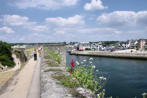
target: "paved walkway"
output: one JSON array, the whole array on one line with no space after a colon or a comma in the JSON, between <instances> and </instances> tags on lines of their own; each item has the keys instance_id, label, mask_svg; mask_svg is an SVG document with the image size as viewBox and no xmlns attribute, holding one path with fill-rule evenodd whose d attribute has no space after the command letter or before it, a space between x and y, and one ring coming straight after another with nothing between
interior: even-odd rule
<instances>
[{"instance_id":1,"label":"paved walkway","mask_svg":"<svg viewBox=\"0 0 147 98\"><path fill-rule=\"evenodd\" d=\"M28 97L33 95L31 94L35 94L35 93L40 91L40 86L40 84L33 84L34 82L34 80L37 81L41 80L39 79L40 80L36 79L35 80L34 77L38 77L37 78L41 76L37 76L39 75L37 74L41 72L37 72L35 71L40 71L36 69L40 67L37 66L40 66L40 59L37 60L39 61L35 61L32 59L34 58L30 59L26 65L24 67L19 73L19 74L15 76L11 83L10 83L8 87L4 92L4 93L0 95L0 98L28 98ZM34 98L39 98L40 96L37 97L31 97ZM39 89L39 90L35 91L37 90L33 90L35 89ZM36 86L38 87L33 87ZM33 86L31 85L35 85ZM40 95L40 93L38 94Z\"/></svg>"}]
</instances>

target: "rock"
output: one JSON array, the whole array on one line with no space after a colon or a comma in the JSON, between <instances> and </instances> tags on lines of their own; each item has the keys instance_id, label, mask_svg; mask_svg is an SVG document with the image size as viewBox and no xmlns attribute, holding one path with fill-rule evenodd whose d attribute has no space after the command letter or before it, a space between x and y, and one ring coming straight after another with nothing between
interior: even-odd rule
<instances>
[{"instance_id":1,"label":"rock","mask_svg":"<svg viewBox=\"0 0 147 98\"><path fill-rule=\"evenodd\" d=\"M69 92L67 88L62 85L61 85L58 83L59 81L53 78L52 79L52 75L65 75L68 73L63 72L65 71L58 73L60 72L51 71L47 72L43 72L46 70L51 68L53 69L57 69L57 67L48 67L45 63L44 64L45 60L42 61L41 70L41 98L73 98L71 94ZM60 68L63 69L62 67L58 67L59 70Z\"/></svg>"},{"instance_id":2,"label":"rock","mask_svg":"<svg viewBox=\"0 0 147 98\"><path fill-rule=\"evenodd\" d=\"M75 89L78 93L87 98L96 98L94 94L93 94L91 90L86 89L86 88L79 87Z\"/></svg>"}]
</instances>

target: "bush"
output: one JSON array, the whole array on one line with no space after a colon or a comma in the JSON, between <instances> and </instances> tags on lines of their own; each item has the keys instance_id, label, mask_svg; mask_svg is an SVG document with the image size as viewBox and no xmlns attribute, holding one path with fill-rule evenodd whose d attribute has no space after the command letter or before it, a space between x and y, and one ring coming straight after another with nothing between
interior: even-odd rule
<instances>
[{"instance_id":1,"label":"bush","mask_svg":"<svg viewBox=\"0 0 147 98\"><path fill-rule=\"evenodd\" d=\"M91 50L91 48L85 48L85 50Z\"/></svg>"},{"instance_id":2,"label":"bush","mask_svg":"<svg viewBox=\"0 0 147 98\"><path fill-rule=\"evenodd\" d=\"M11 45L7 43L3 42L0 41L0 61L3 66L6 66L13 67L15 64L12 57L12 52Z\"/></svg>"},{"instance_id":3,"label":"bush","mask_svg":"<svg viewBox=\"0 0 147 98\"><path fill-rule=\"evenodd\" d=\"M106 79L106 78L102 76L98 78L98 77L94 75L99 72L97 71L95 71L95 65L92 64L92 60L94 59L90 58L89 60L89 64L88 65L84 65L84 64L79 66L78 64L80 63L76 62L77 64L76 68L74 69L73 76L74 77L79 81L80 85L84 87L89 89L95 93L95 94L100 93L100 90L102 90L104 83Z\"/></svg>"}]
</instances>

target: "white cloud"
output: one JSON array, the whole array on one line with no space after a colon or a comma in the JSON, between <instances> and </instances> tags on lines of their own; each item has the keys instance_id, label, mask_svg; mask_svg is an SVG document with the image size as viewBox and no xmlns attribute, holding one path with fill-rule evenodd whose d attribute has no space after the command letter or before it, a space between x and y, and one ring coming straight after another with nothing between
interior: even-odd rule
<instances>
[{"instance_id":1,"label":"white cloud","mask_svg":"<svg viewBox=\"0 0 147 98\"><path fill-rule=\"evenodd\" d=\"M67 18L60 17L52 18L47 18L45 19L46 23L51 24L53 24L59 26L64 26L68 27L73 26L78 26L76 25L80 26L78 25L84 25L85 23L85 21L84 21L82 16L78 15L75 15L75 16Z\"/></svg>"},{"instance_id":2,"label":"white cloud","mask_svg":"<svg viewBox=\"0 0 147 98\"><path fill-rule=\"evenodd\" d=\"M27 23L28 23L29 18L27 17L25 17L17 15L4 15L2 20L4 24L8 24L12 26L18 26L23 25Z\"/></svg>"},{"instance_id":3,"label":"white cloud","mask_svg":"<svg viewBox=\"0 0 147 98\"><path fill-rule=\"evenodd\" d=\"M137 13L137 23L142 24L147 26L147 11L141 11Z\"/></svg>"},{"instance_id":4,"label":"white cloud","mask_svg":"<svg viewBox=\"0 0 147 98\"><path fill-rule=\"evenodd\" d=\"M1 23L2 21L4 25L17 26L23 27L23 28L35 31L39 32L43 31L47 31L48 29L49 28L45 25L40 25L36 23L38 22L31 22L28 17L16 15L3 15L2 20L1 18Z\"/></svg>"},{"instance_id":5,"label":"white cloud","mask_svg":"<svg viewBox=\"0 0 147 98\"><path fill-rule=\"evenodd\" d=\"M84 28L79 30L80 33L86 33L84 34L89 33L90 34L95 33L99 34L104 33L108 33L106 34L113 33L118 34L123 33L119 30L114 28L106 28L102 27L104 28Z\"/></svg>"},{"instance_id":6,"label":"white cloud","mask_svg":"<svg viewBox=\"0 0 147 98\"><path fill-rule=\"evenodd\" d=\"M15 31L10 28L6 26L4 26L0 28L0 32L2 32L3 34L3 32L8 34L15 33Z\"/></svg>"},{"instance_id":7,"label":"white cloud","mask_svg":"<svg viewBox=\"0 0 147 98\"><path fill-rule=\"evenodd\" d=\"M32 26L28 26L24 27L34 31L41 32L47 32L49 29L50 28L45 25L33 25Z\"/></svg>"},{"instance_id":8,"label":"white cloud","mask_svg":"<svg viewBox=\"0 0 147 98\"><path fill-rule=\"evenodd\" d=\"M103 10L109 8L106 6L104 6L102 1L100 0L91 0L91 2L90 3L86 3L84 7L85 10Z\"/></svg>"},{"instance_id":9,"label":"white cloud","mask_svg":"<svg viewBox=\"0 0 147 98\"><path fill-rule=\"evenodd\" d=\"M147 11L133 12L135 11L113 11L115 12L107 13L101 15L97 18L98 24L110 26L136 26L143 25L147 25Z\"/></svg>"},{"instance_id":10,"label":"white cloud","mask_svg":"<svg viewBox=\"0 0 147 98\"><path fill-rule=\"evenodd\" d=\"M52 28L52 32L56 33L57 34L66 34L69 33L67 34L72 33L74 32L80 28L82 28L84 26L85 22L82 16L78 15L75 15L67 18L59 17L50 17L45 19L47 25Z\"/></svg>"},{"instance_id":11,"label":"white cloud","mask_svg":"<svg viewBox=\"0 0 147 98\"><path fill-rule=\"evenodd\" d=\"M15 4L18 8L22 9L31 8L36 8L48 10L53 10L58 9L62 7L68 6L72 6L76 4L78 0L21 0L15 3Z\"/></svg>"}]
</instances>

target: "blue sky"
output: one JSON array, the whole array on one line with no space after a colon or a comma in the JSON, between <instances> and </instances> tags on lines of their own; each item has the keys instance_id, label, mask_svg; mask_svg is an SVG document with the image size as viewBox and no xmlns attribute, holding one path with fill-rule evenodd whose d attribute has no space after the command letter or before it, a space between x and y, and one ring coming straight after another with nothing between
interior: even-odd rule
<instances>
[{"instance_id":1,"label":"blue sky","mask_svg":"<svg viewBox=\"0 0 147 98\"><path fill-rule=\"evenodd\" d=\"M113 40L123 40L134 39L147 38L147 0L0 0L0 40L8 42L59 42L68 41L66 42L73 41L90 41Z\"/></svg>"}]
</instances>

